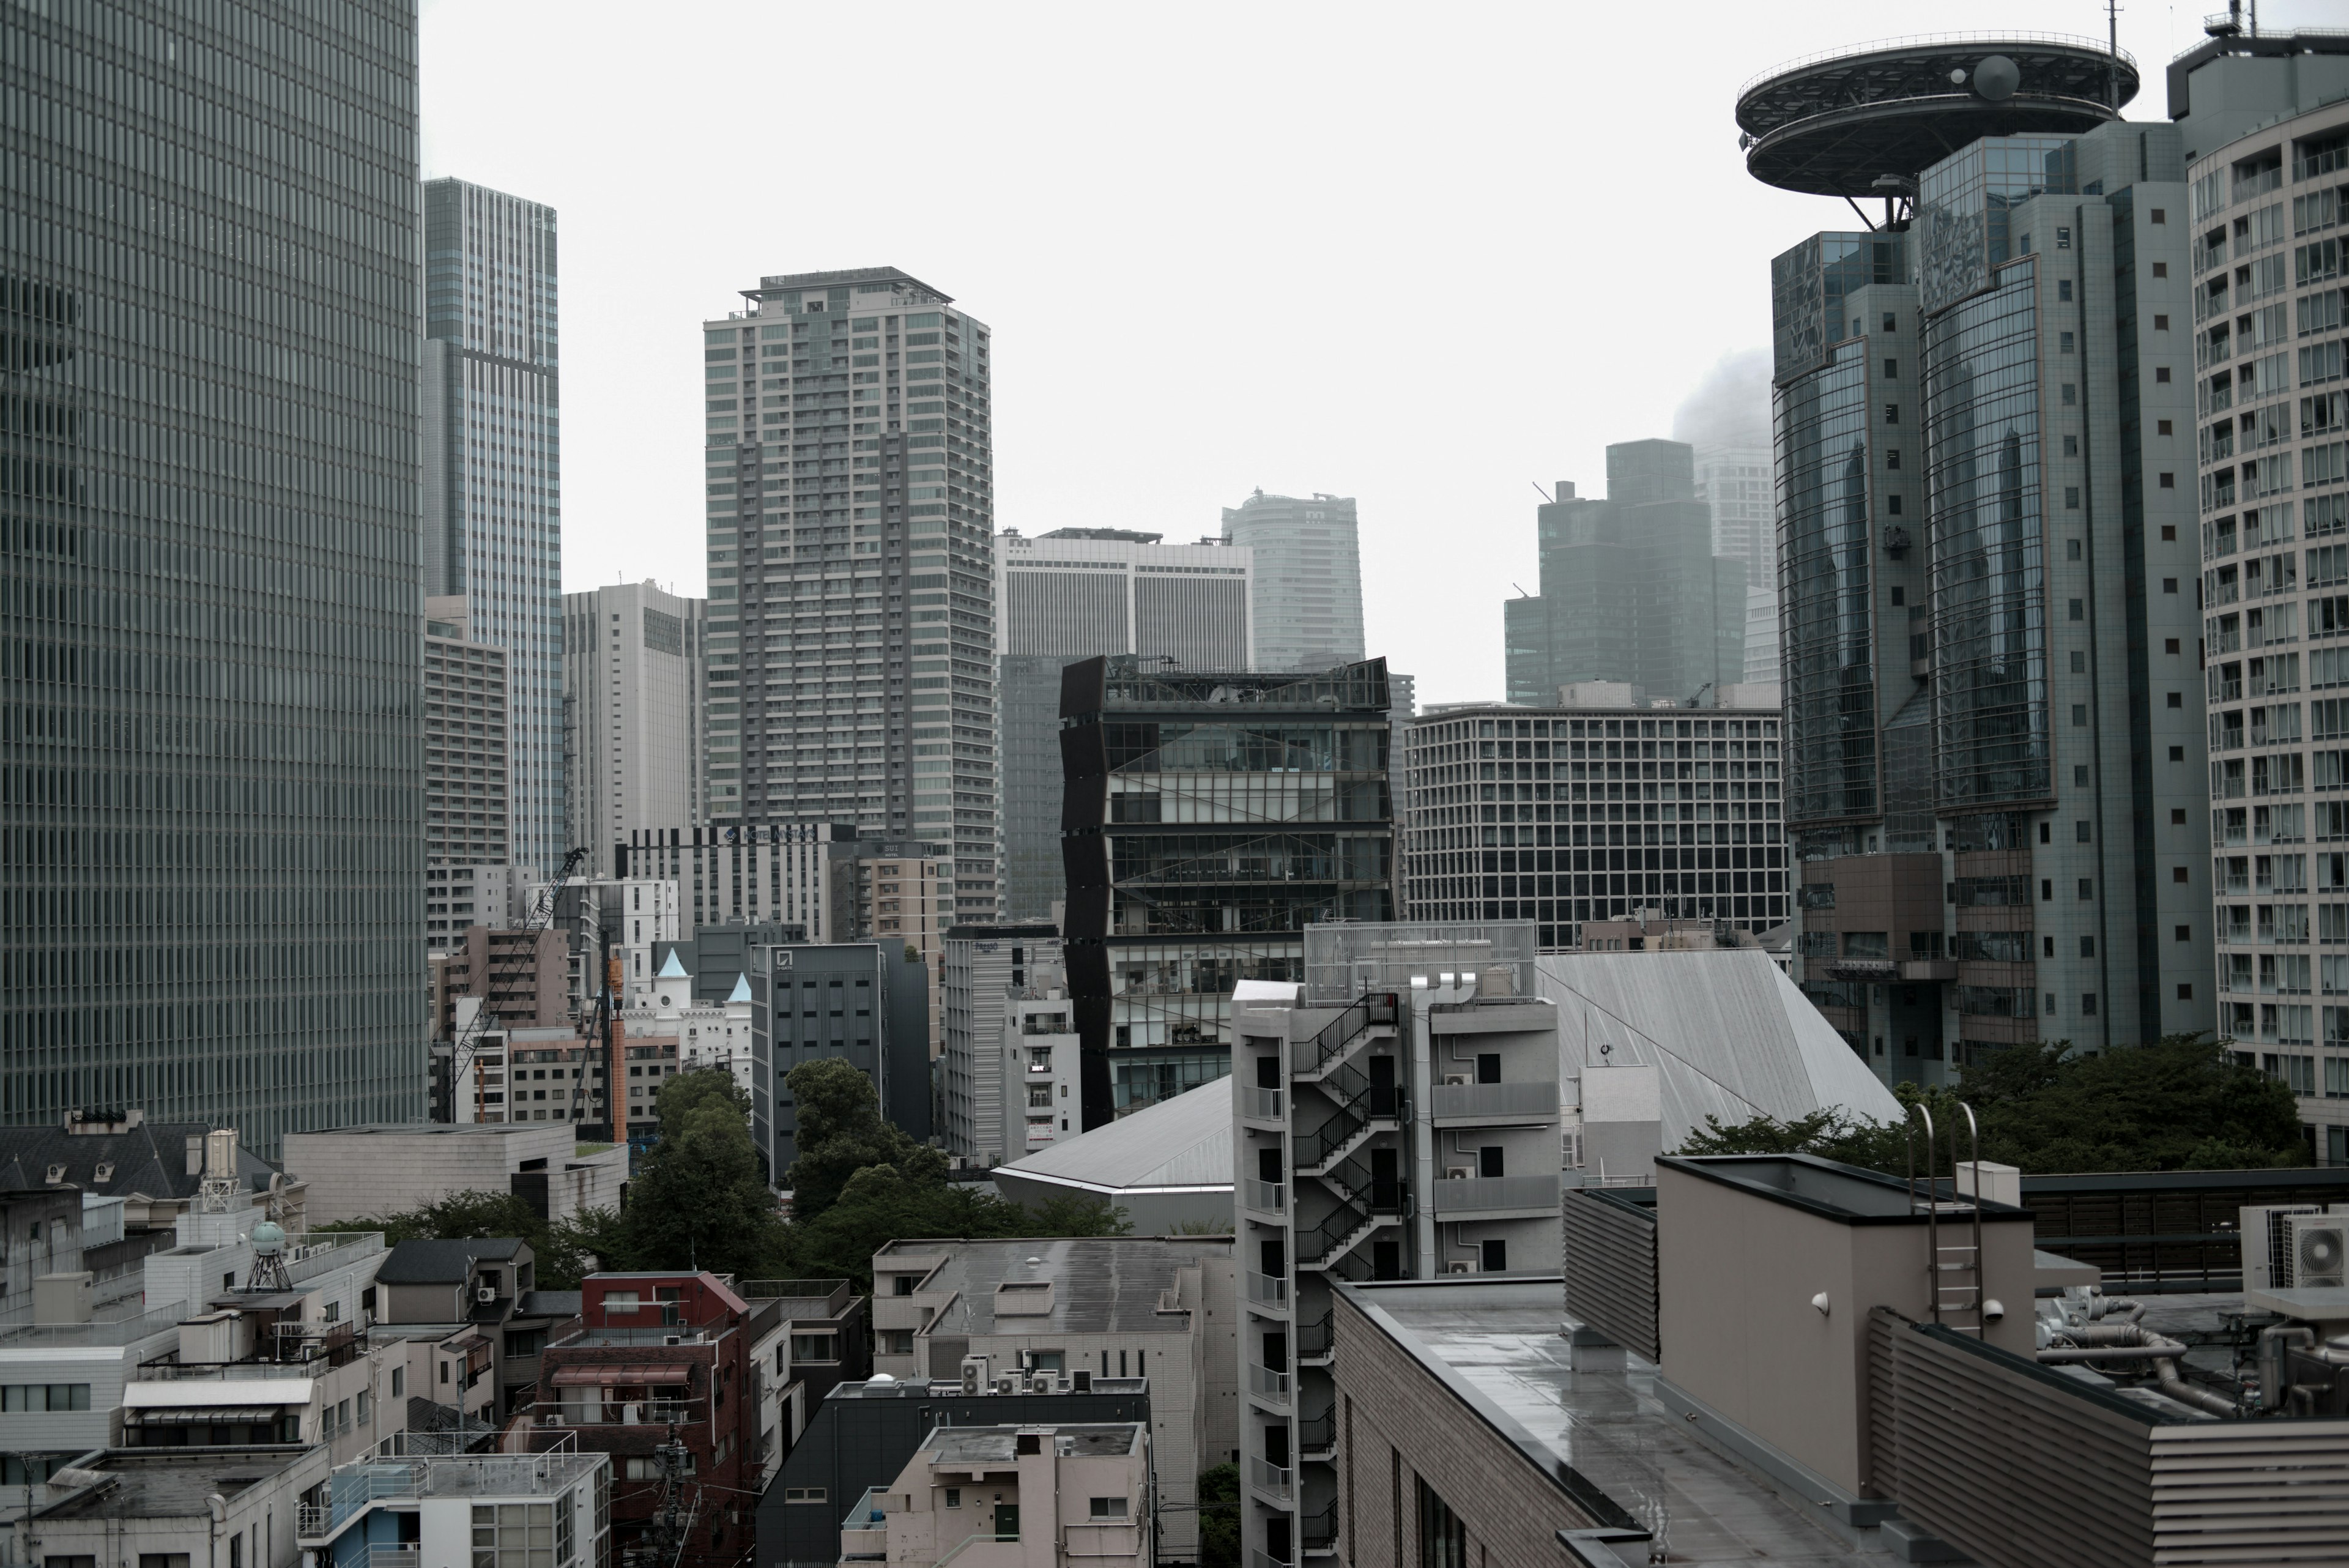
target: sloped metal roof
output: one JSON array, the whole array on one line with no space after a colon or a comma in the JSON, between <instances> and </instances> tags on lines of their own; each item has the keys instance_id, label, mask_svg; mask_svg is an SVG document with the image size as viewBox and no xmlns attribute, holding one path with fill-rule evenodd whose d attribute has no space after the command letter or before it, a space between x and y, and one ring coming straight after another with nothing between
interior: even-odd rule
<instances>
[{"instance_id":1,"label":"sloped metal roof","mask_svg":"<svg viewBox=\"0 0 2349 1568\"><path fill-rule=\"evenodd\" d=\"M1658 1066L1664 1151L1671 1152L1710 1115L1732 1125L1765 1114L1785 1121L1835 1105L1870 1120L1899 1122L1904 1113L1892 1094L1767 955L1757 949L1684 951L1547 954L1537 959L1538 991L1558 1007L1562 1073L1568 1077L1601 1062L1600 1044L1609 1045L1605 1062Z\"/></svg>"},{"instance_id":2,"label":"sloped metal roof","mask_svg":"<svg viewBox=\"0 0 2349 1568\"><path fill-rule=\"evenodd\" d=\"M1232 1085L1227 1078L1213 1081L1116 1121L1005 1165L1003 1172L1102 1193L1141 1190L1231 1191L1234 1179L1233 1126L1235 1111Z\"/></svg>"}]
</instances>

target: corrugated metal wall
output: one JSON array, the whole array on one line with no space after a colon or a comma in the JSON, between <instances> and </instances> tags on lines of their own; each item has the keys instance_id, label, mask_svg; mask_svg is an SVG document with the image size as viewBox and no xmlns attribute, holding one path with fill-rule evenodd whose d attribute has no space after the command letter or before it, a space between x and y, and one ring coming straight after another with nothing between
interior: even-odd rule
<instances>
[{"instance_id":1,"label":"corrugated metal wall","mask_svg":"<svg viewBox=\"0 0 2349 1568\"><path fill-rule=\"evenodd\" d=\"M1569 1316L1600 1331L1651 1362L1660 1361L1656 1272L1656 1223L1653 1210L1597 1189L1568 1189L1562 1205L1566 1311Z\"/></svg>"}]
</instances>

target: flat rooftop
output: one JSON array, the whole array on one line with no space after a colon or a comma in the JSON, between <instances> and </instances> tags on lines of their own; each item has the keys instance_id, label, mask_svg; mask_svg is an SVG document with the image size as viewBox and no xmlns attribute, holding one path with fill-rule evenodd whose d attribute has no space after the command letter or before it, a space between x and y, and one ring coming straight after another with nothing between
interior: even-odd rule
<instances>
[{"instance_id":1,"label":"flat rooftop","mask_svg":"<svg viewBox=\"0 0 2349 1568\"><path fill-rule=\"evenodd\" d=\"M272 1446L206 1451L110 1452L89 1469L107 1482L87 1487L36 1511L40 1519L177 1519L207 1514L207 1496L229 1499L282 1471L303 1458L306 1450L297 1446Z\"/></svg>"},{"instance_id":2,"label":"flat rooftop","mask_svg":"<svg viewBox=\"0 0 2349 1568\"><path fill-rule=\"evenodd\" d=\"M1227 1253L1233 1239L1227 1236L1180 1240L1134 1237L895 1241L874 1255L876 1268L886 1270L895 1255L949 1254L920 1285L924 1293L953 1292L956 1299L940 1311L929 1332L937 1335L1061 1334L1074 1333L1182 1333L1190 1325L1186 1314L1159 1312L1160 1299L1174 1287L1179 1272ZM997 1316L999 1285L1050 1282L1049 1311Z\"/></svg>"},{"instance_id":3,"label":"flat rooftop","mask_svg":"<svg viewBox=\"0 0 2349 1568\"><path fill-rule=\"evenodd\" d=\"M1567 1465L1655 1533L1675 1564L1772 1563L1776 1568L1888 1568L1899 1560L1888 1552L1859 1548L1689 1435L1652 1392L1657 1368L1631 1355L1624 1372L1574 1372L1562 1334L1562 1287L1557 1281L1480 1281L1471 1277L1460 1284L1418 1282L1348 1287L1352 1299L1381 1313L1415 1343L1404 1346L1447 1381L1481 1398L1531 1461L1548 1472Z\"/></svg>"},{"instance_id":4,"label":"flat rooftop","mask_svg":"<svg viewBox=\"0 0 2349 1568\"><path fill-rule=\"evenodd\" d=\"M1927 1215L1912 1204L1908 1185L1902 1179L1806 1155L1696 1156L1663 1156L1657 1160L1660 1168L1697 1177L1848 1224L1925 1224ZM2031 1221L2030 1210L1986 1199L1980 1206L1984 1221ZM1942 1218L1946 1223L1957 1223L1961 1216L1951 1214L1945 1198ZM1927 1190L1924 1178L1919 1177L1919 1194Z\"/></svg>"},{"instance_id":5,"label":"flat rooftop","mask_svg":"<svg viewBox=\"0 0 2349 1568\"><path fill-rule=\"evenodd\" d=\"M1140 1441L1143 1429L1140 1422L1100 1425L936 1428L923 1445L935 1465L949 1467L970 1464L1014 1464L1017 1440L1021 1434L1036 1435L1061 1455L1113 1456L1132 1453Z\"/></svg>"}]
</instances>

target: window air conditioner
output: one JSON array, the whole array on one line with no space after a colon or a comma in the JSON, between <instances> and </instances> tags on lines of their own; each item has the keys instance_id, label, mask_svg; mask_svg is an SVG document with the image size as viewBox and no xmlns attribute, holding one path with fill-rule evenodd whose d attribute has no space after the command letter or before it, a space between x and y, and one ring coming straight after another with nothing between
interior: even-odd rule
<instances>
[{"instance_id":1,"label":"window air conditioner","mask_svg":"<svg viewBox=\"0 0 2349 1568\"><path fill-rule=\"evenodd\" d=\"M1445 1171L1446 1179L1467 1179L1472 1178L1475 1172L1473 1168L1462 1167L1448 1167Z\"/></svg>"},{"instance_id":2,"label":"window air conditioner","mask_svg":"<svg viewBox=\"0 0 2349 1568\"><path fill-rule=\"evenodd\" d=\"M1465 1086L1471 1081L1466 1074L1447 1074L1444 1077L1444 1082L1446 1086Z\"/></svg>"},{"instance_id":3,"label":"window air conditioner","mask_svg":"<svg viewBox=\"0 0 2349 1568\"><path fill-rule=\"evenodd\" d=\"M1453 1261L1446 1265L1446 1272L1450 1274L1470 1274L1476 1272L1476 1263L1467 1261Z\"/></svg>"}]
</instances>

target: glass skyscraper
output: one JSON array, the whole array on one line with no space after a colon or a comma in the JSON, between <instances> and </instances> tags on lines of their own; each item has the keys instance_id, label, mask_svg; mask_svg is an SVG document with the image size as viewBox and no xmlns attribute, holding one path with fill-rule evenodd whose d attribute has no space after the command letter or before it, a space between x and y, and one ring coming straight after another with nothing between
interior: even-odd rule
<instances>
[{"instance_id":1,"label":"glass skyscraper","mask_svg":"<svg viewBox=\"0 0 2349 1568\"><path fill-rule=\"evenodd\" d=\"M1224 541L1254 551L1255 668L1271 671L1319 671L1364 659L1364 628L1356 503L1353 499L1318 493L1308 498L1269 495L1257 489L1237 508L1223 509Z\"/></svg>"},{"instance_id":2,"label":"glass skyscraper","mask_svg":"<svg viewBox=\"0 0 2349 1568\"><path fill-rule=\"evenodd\" d=\"M421 1116L425 1092L418 407L419 258L415 8L393 0L318 0L298 11L81 3L0 12L0 89L10 147L0 208L0 369L6 406L0 467L0 677L6 722L0 802L0 1116L38 1122L85 1106L139 1106L155 1120L215 1121L271 1153L287 1130Z\"/></svg>"},{"instance_id":3,"label":"glass skyscraper","mask_svg":"<svg viewBox=\"0 0 2349 1568\"><path fill-rule=\"evenodd\" d=\"M503 780L511 823L511 860L551 876L568 849L564 808L556 231L554 209L456 180L444 178L424 185L427 343L424 347L424 576L427 594L466 597L470 640L506 650L510 687ZM481 758L427 758L481 782Z\"/></svg>"},{"instance_id":4,"label":"glass skyscraper","mask_svg":"<svg viewBox=\"0 0 2349 1568\"><path fill-rule=\"evenodd\" d=\"M795 817L856 823L864 836L952 842L958 919L990 918L997 909L997 774L989 329L921 281L886 267L769 276L744 292L745 310L704 323L709 561L707 813L719 824Z\"/></svg>"}]
</instances>

